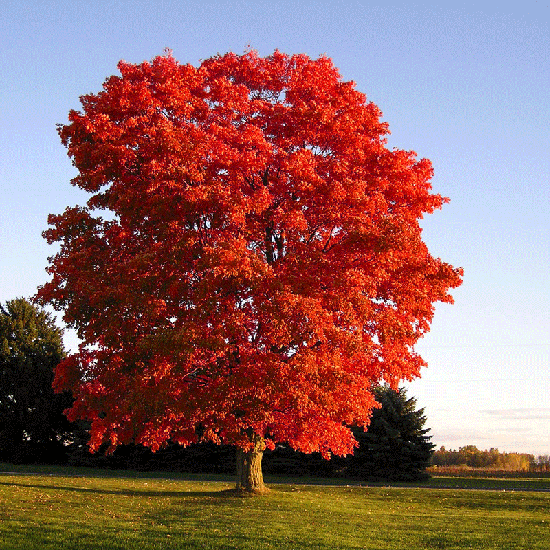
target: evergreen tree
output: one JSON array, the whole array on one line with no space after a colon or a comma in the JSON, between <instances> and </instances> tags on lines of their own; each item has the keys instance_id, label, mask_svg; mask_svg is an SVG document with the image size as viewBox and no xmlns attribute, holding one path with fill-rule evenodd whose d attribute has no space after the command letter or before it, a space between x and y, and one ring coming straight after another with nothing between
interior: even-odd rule
<instances>
[{"instance_id":1,"label":"evergreen tree","mask_svg":"<svg viewBox=\"0 0 550 550\"><path fill-rule=\"evenodd\" d=\"M0 305L0 460L12 462L56 462L63 459L66 441L71 439L72 426L63 414L63 410L71 406L72 399L69 393L54 394L52 387L55 367L65 356L62 340L62 332L55 324L49 314L37 308L22 297Z\"/></svg>"},{"instance_id":2,"label":"evergreen tree","mask_svg":"<svg viewBox=\"0 0 550 550\"><path fill-rule=\"evenodd\" d=\"M347 474L362 479L407 480L417 480L426 476L425 470L429 463L434 447L428 435L429 429L424 428L426 420L423 409L416 409L416 398L407 398L405 389L401 388L396 391L382 385L374 392L381 407L375 410L367 431L357 428L353 430L359 446L348 462Z\"/></svg>"}]
</instances>

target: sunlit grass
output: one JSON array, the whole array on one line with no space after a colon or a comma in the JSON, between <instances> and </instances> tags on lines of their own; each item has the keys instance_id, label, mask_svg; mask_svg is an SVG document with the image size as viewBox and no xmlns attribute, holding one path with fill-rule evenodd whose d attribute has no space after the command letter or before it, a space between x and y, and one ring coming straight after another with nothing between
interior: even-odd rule
<instances>
[{"instance_id":1,"label":"sunlit grass","mask_svg":"<svg viewBox=\"0 0 550 550\"><path fill-rule=\"evenodd\" d=\"M0 548L8 550L47 549L290 549L400 549L412 550L438 548L447 550L464 548L548 550L550 493L418 488L354 487L272 484L272 491L267 496L243 498L228 495L222 491L233 486L230 481L205 481L176 479L113 477L103 471L103 477L72 477L40 475L0 475Z\"/></svg>"}]
</instances>

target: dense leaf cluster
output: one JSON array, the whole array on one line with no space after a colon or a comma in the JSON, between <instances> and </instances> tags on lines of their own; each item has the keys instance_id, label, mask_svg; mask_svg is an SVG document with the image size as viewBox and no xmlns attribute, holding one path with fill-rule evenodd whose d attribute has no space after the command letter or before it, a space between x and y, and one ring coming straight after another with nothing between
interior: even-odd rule
<instances>
[{"instance_id":1,"label":"dense leaf cluster","mask_svg":"<svg viewBox=\"0 0 550 550\"><path fill-rule=\"evenodd\" d=\"M293 450L289 445L278 445L276 449L265 452L263 460L263 473L293 476L351 478L368 481L388 480L397 481L411 481L425 478L433 449L425 424L426 420L422 409L416 409L416 399L406 397L406 391L402 388L397 391L385 386L376 389L376 395L381 407L375 410L368 430L356 429L352 430L359 444L352 455L341 457L334 456L327 460L318 453L307 454ZM113 457L94 458L79 455L90 464L139 469L153 469L216 473L233 473L235 468L235 454L233 448L205 443L191 446L185 449L172 445L154 455L142 447L122 447L115 452Z\"/></svg>"}]
</instances>

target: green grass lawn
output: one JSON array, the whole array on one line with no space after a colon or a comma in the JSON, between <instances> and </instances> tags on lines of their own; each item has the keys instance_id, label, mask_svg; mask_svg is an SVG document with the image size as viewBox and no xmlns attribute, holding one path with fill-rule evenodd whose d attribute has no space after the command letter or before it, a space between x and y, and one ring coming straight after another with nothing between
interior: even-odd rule
<instances>
[{"instance_id":1,"label":"green grass lawn","mask_svg":"<svg viewBox=\"0 0 550 550\"><path fill-rule=\"evenodd\" d=\"M271 483L272 490L267 496L242 498L224 494L224 490L232 487L232 481L201 481L197 478L168 479L148 474L132 477L128 474L79 470L85 477L55 475L0 475L0 550L51 549L107 549L360 549L504 549L549 550L550 493L530 491L510 491L391 487L346 487ZM50 470L59 474L66 470Z\"/></svg>"}]
</instances>

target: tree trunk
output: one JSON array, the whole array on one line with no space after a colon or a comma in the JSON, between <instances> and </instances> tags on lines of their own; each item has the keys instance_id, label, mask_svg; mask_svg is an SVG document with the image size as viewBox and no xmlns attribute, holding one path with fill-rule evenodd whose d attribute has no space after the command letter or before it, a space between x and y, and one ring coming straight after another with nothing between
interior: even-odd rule
<instances>
[{"instance_id":1,"label":"tree trunk","mask_svg":"<svg viewBox=\"0 0 550 550\"><path fill-rule=\"evenodd\" d=\"M268 491L264 484L261 463L265 446L265 441L260 437L253 433L252 438L253 448L247 452L243 451L241 448L237 448L237 474L236 491L243 493L263 493Z\"/></svg>"}]
</instances>

